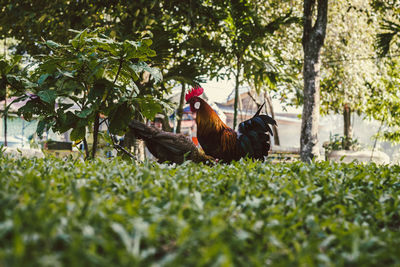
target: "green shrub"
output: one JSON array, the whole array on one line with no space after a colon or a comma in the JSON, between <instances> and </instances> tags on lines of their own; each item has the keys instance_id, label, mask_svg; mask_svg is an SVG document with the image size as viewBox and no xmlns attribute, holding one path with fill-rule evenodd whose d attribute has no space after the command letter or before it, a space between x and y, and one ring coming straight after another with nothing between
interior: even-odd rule
<instances>
[{"instance_id":1,"label":"green shrub","mask_svg":"<svg viewBox=\"0 0 400 267\"><path fill-rule=\"evenodd\" d=\"M324 143L323 146L327 154L333 151L342 150L350 150L355 151L360 150L361 146L357 139L355 138L346 138L345 136L341 136L338 134L333 134L335 135L330 135L329 141Z\"/></svg>"},{"instance_id":2,"label":"green shrub","mask_svg":"<svg viewBox=\"0 0 400 267\"><path fill-rule=\"evenodd\" d=\"M153 264L170 266L193 265L289 266L304 265L337 266L400 265L400 187L400 166L386 166L346 164L327 162L309 164L297 163L273 165L259 162L243 161L229 165L218 165L213 167L188 163L178 166L172 166L146 163L140 165L115 159L110 161L100 159L90 162L54 159L13 159L0 155L0 266L92 266L149 266Z\"/></svg>"}]
</instances>

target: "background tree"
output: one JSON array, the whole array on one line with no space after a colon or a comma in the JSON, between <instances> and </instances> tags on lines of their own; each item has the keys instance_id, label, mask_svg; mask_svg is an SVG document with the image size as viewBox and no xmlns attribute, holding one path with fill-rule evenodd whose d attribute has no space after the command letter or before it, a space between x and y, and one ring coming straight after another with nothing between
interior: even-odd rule
<instances>
[{"instance_id":1,"label":"background tree","mask_svg":"<svg viewBox=\"0 0 400 267\"><path fill-rule=\"evenodd\" d=\"M376 17L372 11L369 4L361 0L356 0L351 2L345 1L336 1L331 4L329 10L329 22L334 23L335 27L330 27L327 33L324 47L322 52L323 60L322 59L323 71L321 77L321 108L322 114L333 113L338 114L342 114L344 123L345 149L349 149L353 133L352 128L351 116L354 111L360 115L365 111L367 101L372 92L367 84L375 80L379 79L378 70L374 56L374 37L376 33L378 25Z\"/></svg>"},{"instance_id":2,"label":"background tree","mask_svg":"<svg viewBox=\"0 0 400 267\"><path fill-rule=\"evenodd\" d=\"M29 121L33 115L38 116L37 132L40 137L45 130L51 129L56 132L63 133L71 129L70 139L76 142L84 141L86 158L90 156L86 139L87 128L91 128L93 133L93 144L91 157L95 158L99 131L100 115L104 116L109 124L109 130L111 134L121 134L125 132L136 111L146 118L154 118L155 114L162 110L161 106L163 102L162 95L152 92L153 88L139 87L138 84L151 81L143 78L146 73L151 74L150 78L156 81L160 81L162 77L160 72L146 63L150 57L155 56L155 51L149 48L152 42L149 38L136 42L127 40L119 42L101 34L99 30L90 32L86 30L79 33L65 45L50 41L44 43L53 51L48 55L40 57L31 77L32 82L25 87L31 92L26 94L18 100L29 99L19 111ZM79 108L75 111L71 110L72 105Z\"/></svg>"},{"instance_id":3,"label":"background tree","mask_svg":"<svg viewBox=\"0 0 400 267\"><path fill-rule=\"evenodd\" d=\"M380 28L377 32L376 39L376 51L380 59L377 63L379 79L369 82L368 85L372 93L367 105L366 112L367 116L381 122L381 126L377 135L384 140L396 143L400 143L400 122L398 119L400 116L399 112L400 102L398 73L399 59L398 61L400 24L400 3L398 0L392 1L372 0L371 4L380 23Z\"/></svg>"},{"instance_id":4,"label":"background tree","mask_svg":"<svg viewBox=\"0 0 400 267\"><path fill-rule=\"evenodd\" d=\"M235 88L233 128L235 128L237 123L237 118L239 91L239 87L244 81L244 72L252 69L244 67L249 65L245 62L254 60L248 55L252 54L249 51L258 47L265 47L263 41L266 37L271 35L283 25L291 24L294 20L290 12L283 14L276 13L269 17L264 13L266 10L259 1L241 0L236 1L218 2L220 9L225 10L225 15L219 24L221 25L217 32L210 32L211 37L218 40L220 48L219 53L220 57L214 58L213 65L218 66L221 71L214 75L220 77L221 72L223 77L235 77Z\"/></svg>"},{"instance_id":5,"label":"background tree","mask_svg":"<svg viewBox=\"0 0 400 267\"><path fill-rule=\"evenodd\" d=\"M155 1L113 2L102 3L98 2L73 2L60 0L53 2L43 2L37 5L35 1L3 1L5 8L0 23L4 27L0 27L0 33L4 36L11 36L19 40L16 48L16 52L27 52L32 55L48 52L47 47L37 41L41 38L50 39L56 42L62 42L67 38L72 36L68 30L72 28L81 30L95 26L104 26L104 33L113 38L118 37L119 40L128 40L134 38L141 38L144 34L151 37L154 41L152 47L158 52L152 59L152 66L157 67L163 72L164 79L158 88L154 88L152 83L138 83L141 92L146 91L157 98L169 91L176 83L183 83L194 85L204 81L201 76L209 72L211 65L204 59L209 58L206 51L210 49L208 38L204 38L210 27L216 27L213 20L221 12L210 6L204 5L203 2L171 1L165 2ZM135 137L131 131L126 135L124 144L129 148L136 146ZM162 124L169 127L167 111L163 110L165 120ZM142 119L136 112L136 119ZM26 18L24 20L18 19L22 17Z\"/></svg>"},{"instance_id":6,"label":"background tree","mask_svg":"<svg viewBox=\"0 0 400 267\"><path fill-rule=\"evenodd\" d=\"M400 85L399 76L400 78L399 66L400 62L398 58L384 58L379 64L379 72L380 78L368 84L371 94L366 104L365 113L368 117L377 120L381 125L377 137L383 140L399 144L400 142L400 94L398 89Z\"/></svg>"},{"instance_id":7,"label":"background tree","mask_svg":"<svg viewBox=\"0 0 400 267\"><path fill-rule=\"evenodd\" d=\"M245 57L243 74L245 82L249 85L252 90L258 94L263 94L266 105L266 112L275 118L272 102L272 97L278 97L282 104L295 105L301 102L298 93L302 89L301 78L301 58L302 56L300 43L301 39L301 5L292 3L294 1L267 1L255 1L262 21L266 23L274 18L285 17L290 14L283 25L279 26L274 32L266 38L261 39L257 44L252 46L246 53ZM280 145L278 130L277 126L273 126L274 140L274 145ZM296 96L295 98L290 96Z\"/></svg>"},{"instance_id":8,"label":"background tree","mask_svg":"<svg viewBox=\"0 0 400 267\"><path fill-rule=\"evenodd\" d=\"M20 70L19 64L21 60L22 56L16 55L12 55L10 59L8 59L4 56L5 57L0 57L0 101L4 101L3 114L2 114L4 126L4 145L7 146L7 119L8 115L7 100L8 97L12 96L18 92L19 87L15 85L15 76Z\"/></svg>"},{"instance_id":9,"label":"background tree","mask_svg":"<svg viewBox=\"0 0 400 267\"><path fill-rule=\"evenodd\" d=\"M399 48L400 19L400 1L396 0L392 1L376 0L371 0L370 3L377 15L379 14L380 30L377 34L377 51L380 56L385 56L392 53L397 53Z\"/></svg>"},{"instance_id":10,"label":"background tree","mask_svg":"<svg viewBox=\"0 0 400 267\"><path fill-rule=\"evenodd\" d=\"M303 37L302 41L304 53L304 65L303 69L304 83L304 102L302 116L300 148L300 156L303 161L309 161L319 155L318 138L318 132L320 105L320 76L320 51L323 45L325 37L327 24L328 0L304 0L303 33ZM314 16L316 19L314 23L313 22Z\"/></svg>"},{"instance_id":11,"label":"background tree","mask_svg":"<svg viewBox=\"0 0 400 267\"><path fill-rule=\"evenodd\" d=\"M119 40L129 40L141 38L144 33L153 39L153 49L158 52L152 61L153 66L157 67L163 71L165 87L168 88L167 82L174 79L180 82L184 80L193 84L200 82L198 78L205 71L198 71L205 68L209 69L211 65L201 64L205 61L198 58L208 58L204 55L210 42L205 36L211 27L217 27L218 17L222 11L218 11L214 6L207 5L201 1L168 1L162 2L152 0L148 1L142 0L124 3L120 2L109 2L105 3L97 2L56 0L58 1L36 3L35 1L9 0L1 0L3 8L0 20L0 37L14 37L19 41L15 47L17 53L27 52L30 56L48 52L47 47L37 41L43 39L61 42L74 36L68 29L84 30L85 28L104 27L105 33L112 38L118 36Z\"/></svg>"}]
</instances>

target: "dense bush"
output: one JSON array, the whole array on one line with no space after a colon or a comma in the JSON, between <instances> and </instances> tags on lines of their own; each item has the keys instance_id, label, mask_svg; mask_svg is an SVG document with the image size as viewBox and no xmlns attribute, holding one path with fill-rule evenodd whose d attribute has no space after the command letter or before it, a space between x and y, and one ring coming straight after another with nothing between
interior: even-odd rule
<instances>
[{"instance_id":1,"label":"dense bush","mask_svg":"<svg viewBox=\"0 0 400 267\"><path fill-rule=\"evenodd\" d=\"M124 266L157 264L170 266L187 265L212 265L273 266L314 265L326 266L357 265L400 265L400 167L332 163L326 162L311 164L297 163L273 165L265 163L247 161L211 167L189 163L179 166L148 164L137 165L119 160L86 162L54 159L12 159L0 155L0 266L60 265L75 266Z\"/></svg>"}]
</instances>

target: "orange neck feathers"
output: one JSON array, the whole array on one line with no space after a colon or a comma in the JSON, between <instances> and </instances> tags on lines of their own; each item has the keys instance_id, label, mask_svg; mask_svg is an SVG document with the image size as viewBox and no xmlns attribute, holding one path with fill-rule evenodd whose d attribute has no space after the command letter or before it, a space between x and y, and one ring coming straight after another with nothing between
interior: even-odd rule
<instances>
[{"instance_id":1,"label":"orange neck feathers","mask_svg":"<svg viewBox=\"0 0 400 267\"><path fill-rule=\"evenodd\" d=\"M199 98L201 103L200 106L199 110L197 110L196 117L197 130L200 135L222 130L222 129L229 128L219 117L216 113L203 99Z\"/></svg>"}]
</instances>

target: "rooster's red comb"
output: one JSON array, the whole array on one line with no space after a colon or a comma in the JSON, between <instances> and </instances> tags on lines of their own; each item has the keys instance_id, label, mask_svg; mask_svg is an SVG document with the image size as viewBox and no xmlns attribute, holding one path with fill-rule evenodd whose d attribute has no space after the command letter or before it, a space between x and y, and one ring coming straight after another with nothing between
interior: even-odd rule
<instances>
[{"instance_id":1,"label":"rooster's red comb","mask_svg":"<svg viewBox=\"0 0 400 267\"><path fill-rule=\"evenodd\" d=\"M185 99L187 103L192 97L196 96L200 96L204 91L204 89L200 87L196 87L189 90L189 92L185 95Z\"/></svg>"}]
</instances>

